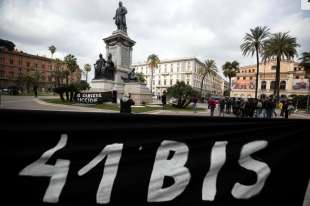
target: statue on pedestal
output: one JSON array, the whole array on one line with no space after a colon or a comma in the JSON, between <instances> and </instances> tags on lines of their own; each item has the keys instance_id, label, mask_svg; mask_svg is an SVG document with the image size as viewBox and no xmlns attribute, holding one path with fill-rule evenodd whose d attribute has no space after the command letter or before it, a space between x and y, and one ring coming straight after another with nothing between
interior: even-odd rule
<instances>
[{"instance_id":1,"label":"statue on pedestal","mask_svg":"<svg viewBox=\"0 0 310 206\"><path fill-rule=\"evenodd\" d=\"M104 73L104 68L106 65L106 61L102 56L102 54L99 54L99 58L94 65L95 73L95 79L97 79L101 78L103 73Z\"/></svg>"},{"instance_id":2,"label":"statue on pedestal","mask_svg":"<svg viewBox=\"0 0 310 206\"><path fill-rule=\"evenodd\" d=\"M117 29L125 32L126 34L127 32L126 17L127 11L126 7L124 7L122 2L120 0L119 4L119 8L116 11L116 13L113 19L115 20L115 24L117 25Z\"/></svg>"},{"instance_id":3,"label":"statue on pedestal","mask_svg":"<svg viewBox=\"0 0 310 206\"><path fill-rule=\"evenodd\" d=\"M132 71L131 70L128 74L128 77L126 78L122 77L123 81L126 82L138 82L138 78L135 73L135 68L133 68Z\"/></svg>"},{"instance_id":4,"label":"statue on pedestal","mask_svg":"<svg viewBox=\"0 0 310 206\"><path fill-rule=\"evenodd\" d=\"M112 56L109 52L108 56L108 60L106 61L102 56L102 54L99 55L99 58L94 65L95 71L95 78L93 79L103 79L114 80L115 72L116 69L115 68L114 64L112 60Z\"/></svg>"}]
</instances>

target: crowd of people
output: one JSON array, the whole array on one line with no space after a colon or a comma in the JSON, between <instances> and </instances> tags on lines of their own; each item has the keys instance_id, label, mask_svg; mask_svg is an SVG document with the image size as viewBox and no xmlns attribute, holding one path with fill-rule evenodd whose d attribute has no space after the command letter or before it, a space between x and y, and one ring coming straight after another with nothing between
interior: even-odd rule
<instances>
[{"instance_id":1,"label":"crowd of people","mask_svg":"<svg viewBox=\"0 0 310 206\"><path fill-rule=\"evenodd\" d=\"M269 118L276 117L279 115L287 119L291 112L293 112L295 108L292 101L284 98L280 100L278 105L276 99L271 96L270 97L266 97L259 99L250 98L246 99L240 98L231 98L227 97L219 99L209 98L208 102L208 107L210 111L211 116L214 116L214 112L217 108L219 112L219 116L224 116L226 112L226 114L233 114L238 117L263 118ZM277 115L276 108L280 109L281 113Z\"/></svg>"}]
</instances>

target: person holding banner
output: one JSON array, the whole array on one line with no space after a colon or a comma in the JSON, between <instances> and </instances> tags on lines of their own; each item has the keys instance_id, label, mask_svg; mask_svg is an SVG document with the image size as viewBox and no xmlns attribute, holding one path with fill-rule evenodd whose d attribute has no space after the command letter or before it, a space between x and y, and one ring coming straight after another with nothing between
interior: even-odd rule
<instances>
[{"instance_id":1,"label":"person holding banner","mask_svg":"<svg viewBox=\"0 0 310 206\"><path fill-rule=\"evenodd\" d=\"M120 113L131 113L132 109L131 110L131 106L135 104L135 102L131 99L131 95L129 92L128 96L125 95L121 98L120 103Z\"/></svg>"}]
</instances>

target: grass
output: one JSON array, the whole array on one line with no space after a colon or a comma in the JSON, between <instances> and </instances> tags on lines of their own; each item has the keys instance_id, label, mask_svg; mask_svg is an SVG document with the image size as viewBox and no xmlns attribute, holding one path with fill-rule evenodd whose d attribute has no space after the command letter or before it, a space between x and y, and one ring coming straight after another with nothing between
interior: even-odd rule
<instances>
[{"instance_id":1,"label":"grass","mask_svg":"<svg viewBox=\"0 0 310 206\"><path fill-rule=\"evenodd\" d=\"M53 93L43 92L38 92L38 96L54 96ZM16 96L34 96L34 92L31 92L27 93L21 93Z\"/></svg>"},{"instance_id":2,"label":"grass","mask_svg":"<svg viewBox=\"0 0 310 206\"><path fill-rule=\"evenodd\" d=\"M59 99L40 99L43 101L48 102L46 103L56 104L71 105L75 104L74 103L67 101L62 101Z\"/></svg>"},{"instance_id":3,"label":"grass","mask_svg":"<svg viewBox=\"0 0 310 206\"><path fill-rule=\"evenodd\" d=\"M48 103L57 104L69 105L76 106L84 106L92 108L108 110L117 111L121 110L118 104L114 104L108 103L92 105L82 105L80 104L78 105L74 103L67 101L62 101L59 99L40 99ZM161 105L160 107L140 106L142 107L132 107L132 112L135 113L141 113L153 111L162 110L162 109ZM166 105L165 108L165 110L170 111L175 111L192 112L192 108L193 107L189 106L185 108L176 108L171 105ZM197 111L205 111L205 109L203 108L197 108Z\"/></svg>"},{"instance_id":4,"label":"grass","mask_svg":"<svg viewBox=\"0 0 310 206\"><path fill-rule=\"evenodd\" d=\"M104 103L106 104L97 104L93 106L90 107L94 107L98 109L103 109L108 110L119 111L120 109L118 105L116 104L108 104Z\"/></svg>"}]
</instances>

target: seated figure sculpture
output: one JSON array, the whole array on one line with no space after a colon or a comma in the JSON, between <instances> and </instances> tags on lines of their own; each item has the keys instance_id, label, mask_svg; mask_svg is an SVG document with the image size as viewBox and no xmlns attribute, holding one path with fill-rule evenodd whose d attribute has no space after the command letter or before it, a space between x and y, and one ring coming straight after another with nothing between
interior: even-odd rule
<instances>
[{"instance_id":1,"label":"seated figure sculpture","mask_svg":"<svg viewBox=\"0 0 310 206\"><path fill-rule=\"evenodd\" d=\"M138 80L138 79L135 73L135 68L133 68L132 71L131 70L128 74L128 77L126 78L122 77L123 81L127 82L134 81L132 82L137 82Z\"/></svg>"},{"instance_id":2,"label":"seated figure sculpture","mask_svg":"<svg viewBox=\"0 0 310 206\"><path fill-rule=\"evenodd\" d=\"M109 52L107 62L103 57L102 59L102 54L99 55L99 58L94 65L95 71L95 79L101 79L114 80L115 73L115 69L114 64L112 60L112 56Z\"/></svg>"}]
</instances>

